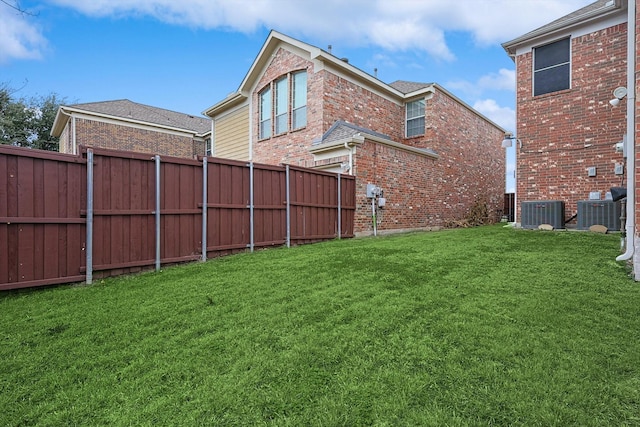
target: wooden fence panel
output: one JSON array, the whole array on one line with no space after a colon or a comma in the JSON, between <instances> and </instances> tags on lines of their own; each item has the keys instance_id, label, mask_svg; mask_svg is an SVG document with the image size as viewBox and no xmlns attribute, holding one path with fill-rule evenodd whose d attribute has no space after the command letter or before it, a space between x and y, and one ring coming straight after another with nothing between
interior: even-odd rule
<instances>
[{"instance_id":1,"label":"wooden fence panel","mask_svg":"<svg viewBox=\"0 0 640 427\"><path fill-rule=\"evenodd\" d=\"M202 259L203 167L199 161L166 157L160 158L160 240L156 242L156 180L157 166L155 157L145 154L99 149L93 149L92 222L88 228L87 148L83 147L79 156L65 155L0 145L0 290L84 281L87 276L87 252L91 253L91 277L102 277L129 273L151 268L155 265ZM248 248L281 245L287 243L287 193L289 193L291 244L302 244L340 237L353 237L355 206L355 178L289 166L289 184L285 167L207 158L207 199L206 258L244 251ZM91 234L93 245L90 252L86 246L88 229ZM341 231L338 230L338 205L341 209ZM155 259L159 243L160 259ZM250 191L253 180L253 197Z\"/></svg>"},{"instance_id":2,"label":"wooden fence panel","mask_svg":"<svg viewBox=\"0 0 640 427\"><path fill-rule=\"evenodd\" d=\"M94 149L94 180L93 269L98 273L95 277L101 277L139 271L143 268L153 265L155 261L155 165L152 156L121 152Z\"/></svg>"},{"instance_id":3,"label":"wooden fence panel","mask_svg":"<svg viewBox=\"0 0 640 427\"><path fill-rule=\"evenodd\" d=\"M86 166L80 158L13 147L0 146L0 290L56 284L85 280L81 270L84 263L85 222L81 215L82 198L68 197L69 192L80 196L83 181L86 176Z\"/></svg>"},{"instance_id":4,"label":"wooden fence panel","mask_svg":"<svg viewBox=\"0 0 640 427\"><path fill-rule=\"evenodd\" d=\"M250 244L249 228L250 224L250 214L249 207L250 199L249 186L250 180L249 169L245 162L219 159L210 159L207 168L207 258L244 251Z\"/></svg>"}]
</instances>

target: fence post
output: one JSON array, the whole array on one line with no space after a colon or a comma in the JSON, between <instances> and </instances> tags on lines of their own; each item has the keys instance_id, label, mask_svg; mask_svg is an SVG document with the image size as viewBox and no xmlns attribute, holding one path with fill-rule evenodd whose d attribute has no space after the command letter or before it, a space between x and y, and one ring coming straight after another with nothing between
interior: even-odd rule
<instances>
[{"instance_id":1,"label":"fence post","mask_svg":"<svg viewBox=\"0 0 640 427\"><path fill-rule=\"evenodd\" d=\"M291 213L290 202L290 167L287 163L285 171L286 171L285 177L286 183L286 240L287 248L290 248L291 236L291 224L290 217Z\"/></svg>"},{"instance_id":2,"label":"fence post","mask_svg":"<svg viewBox=\"0 0 640 427\"><path fill-rule=\"evenodd\" d=\"M207 203L208 205L207 193L208 183L207 158L206 155L203 159L203 176L202 199L202 257L201 259L204 263L207 259L207 220L208 210Z\"/></svg>"},{"instance_id":3,"label":"fence post","mask_svg":"<svg viewBox=\"0 0 640 427\"><path fill-rule=\"evenodd\" d=\"M338 239L341 239L341 175L342 174L338 173L337 178L337 196L338 200L337 207L337 211L338 219L337 217L338 231Z\"/></svg>"},{"instance_id":4,"label":"fence post","mask_svg":"<svg viewBox=\"0 0 640 427\"><path fill-rule=\"evenodd\" d=\"M93 262L93 199L94 193L93 183L94 161L93 156L94 154L92 149L87 149L87 204L86 227L86 284L92 284Z\"/></svg>"},{"instance_id":5,"label":"fence post","mask_svg":"<svg viewBox=\"0 0 640 427\"><path fill-rule=\"evenodd\" d=\"M249 165L250 171L250 198L249 202L250 216L250 252L254 252L254 164L252 160Z\"/></svg>"},{"instance_id":6,"label":"fence post","mask_svg":"<svg viewBox=\"0 0 640 427\"><path fill-rule=\"evenodd\" d=\"M161 221L160 208L161 210L160 199L161 186L160 179L160 155L154 156L155 164L155 181L156 186L155 190L156 196L155 217L156 225L155 235L156 239L156 248L155 270L159 271L161 267L161 246L160 242L161 234Z\"/></svg>"}]
</instances>

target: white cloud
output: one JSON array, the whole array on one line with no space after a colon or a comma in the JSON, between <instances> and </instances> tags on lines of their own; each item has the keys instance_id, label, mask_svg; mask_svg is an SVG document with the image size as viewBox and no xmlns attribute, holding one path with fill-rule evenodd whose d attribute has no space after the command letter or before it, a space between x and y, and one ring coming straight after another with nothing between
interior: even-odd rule
<instances>
[{"instance_id":1,"label":"white cloud","mask_svg":"<svg viewBox=\"0 0 640 427\"><path fill-rule=\"evenodd\" d=\"M46 47L47 43L40 30L37 26L33 24L33 17L21 13L5 4L0 4L0 46L0 64L8 62L14 59L39 59L42 55L42 50Z\"/></svg>"},{"instance_id":2,"label":"white cloud","mask_svg":"<svg viewBox=\"0 0 640 427\"><path fill-rule=\"evenodd\" d=\"M473 108L487 117L503 128L508 131L513 131L515 128L515 110L509 107L501 107L494 99L483 99L485 100L480 100L474 103Z\"/></svg>"},{"instance_id":3,"label":"white cloud","mask_svg":"<svg viewBox=\"0 0 640 427\"><path fill-rule=\"evenodd\" d=\"M109 16L146 15L165 22L209 29L214 28L250 32L262 26L302 37L333 41L354 46L372 45L395 51L413 49L423 51L440 60L450 60L455 57L447 44L446 35L448 31L469 31L480 45L491 45L506 41L582 7L593 0L443 0L418 1L414 0L352 0L348 2L341 0L305 1L293 0L148 0L48 0L52 3L73 9L92 16Z\"/></svg>"},{"instance_id":4,"label":"white cloud","mask_svg":"<svg viewBox=\"0 0 640 427\"><path fill-rule=\"evenodd\" d=\"M479 97L487 91L491 91L500 90L504 91L515 92L515 70L511 70L502 68L496 73L490 73L480 77L477 81L473 82L465 80L456 80L447 82L445 86L452 90L456 90L471 97Z\"/></svg>"}]
</instances>

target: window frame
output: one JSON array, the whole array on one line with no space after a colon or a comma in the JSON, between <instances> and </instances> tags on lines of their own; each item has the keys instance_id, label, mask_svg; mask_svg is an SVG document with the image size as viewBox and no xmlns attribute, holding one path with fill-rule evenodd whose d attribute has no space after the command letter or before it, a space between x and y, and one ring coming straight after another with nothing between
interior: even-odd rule
<instances>
[{"instance_id":1,"label":"window frame","mask_svg":"<svg viewBox=\"0 0 640 427\"><path fill-rule=\"evenodd\" d=\"M273 100L271 83L259 92L258 96L259 104L259 129L258 131L259 139L267 139L272 137ZM265 106L268 105L268 114L265 115ZM268 95L268 100L266 100L266 95Z\"/></svg>"},{"instance_id":2,"label":"window frame","mask_svg":"<svg viewBox=\"0 0 640 427\"><path fill-rule=\"evenodd\" d=\"M258 138L262 140L289 133L307 127L307 96L308 90L307 69L301 69L281 75L271 81L258 92ZM297 77L304 75L304 87L296 85ZM300 89L304 90L304 95L297 98L296 96ZM269 109L265 109L265 102L269 104ZM282 105L286 105L286 110L282 110ZM300 105L296 104L297 99L301 101ZM270 100L264 97L269 94ZM270 117L265 116L267 110ZM285 94L283 99L282 95L283 91Z\"/></svg>"},{"instance_id":3,"label":"window frame","mask_svg":"<svg viewBox=\"0 0 640 427\"><path fill-rule=\"evenodd\" d=\"M532 48L532 94L534 97L541 96L565 90L571 89L572 85L572 61L571 36L567 36ZM551 65L547 64L542 64L543 66L538 67L537 62L538 55L540 55L540 49L550 48L560 43L567 43L566 51L561 53L567 57L567 61L557 62L553 62ZM555 70L562 73L561 77L563 81L544 85L541 80L544 74ZM546 56L542 56L540 61L550 62ZM566 71L561 70L561 68L566 68Z\"/></svg>"},{"instance_id":4,"label":"window frame","mask_svg":"<svg viewBox=\"0 0 640 427\"><path fill-rule=\"evenodd\" d=\"M423 97L406 102L405 107L405 138L412 138L420 136L425 135L426 123L426 98ZM410 106L416 103L422 103L421 115L419 114L409 117L410 110ZM409 127L410 122L414 122L420 119L422 123L421 132L409 135L410 128L415 129L417 128L415 126ZM420 109L416 110L420 112Z\"/></svg>"}]
</instances>

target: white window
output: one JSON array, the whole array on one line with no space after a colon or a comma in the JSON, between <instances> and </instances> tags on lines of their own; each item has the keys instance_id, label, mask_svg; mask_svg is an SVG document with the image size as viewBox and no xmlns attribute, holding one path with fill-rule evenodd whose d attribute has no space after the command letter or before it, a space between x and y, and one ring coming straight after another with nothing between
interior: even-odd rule
<instances>
[{"instance_id":1,"label":"white window","mask_svg":"<svg viewBox=\"0 0 640 427\"><path fill-rule=\"evenodd\" d=\"M534 71L533 86L534 96L558 91L570 88L570 38L566 38L534 49Z\"/></svg>"},{"instance_id":2,"label":"white window","mask_svg":"<svg viewBox=\"0 0 640 427\"><path fill-rule=\"evenodd\" d=\"M425 134L425 108L426 104L424 99L420 99L418 100L407 103L406 108L406 137L408 138Z\"/></svg>"},{"instance_id":3,"label":"white window","mask_svg":"<svg viewBox=\"0 0 640 427\"><path fill-rule=\"evenodd\" d=\"M292 113L292 125L293 129L298 129L306 126L307 122L307 73L303 71L293 74L293 81L292 88L293 86Z\"/></svg>"},{"instance_id":4,"label":"white window","mask_svg":"<svg viewBox=\"0 0 640 427\"><path fill-rule=\"evenodd\" d=\"M271 89L269 86L260 93L260 118L259 135L260 139L269 138L271 135L271 124L272 110Z\"/></svg>"},{"instance_id":5,"label":"white window","mask_svg":"<svg viewBox=\"0 0 640 427\"><path fill-rule=\"evenodd\" d=\"M306 71L298 71L300 72L291 73L272 82L259 93L260 112L259 110L260 123L259 134L260 139L270 138L272 134L272 129L275 135L283 134L291 130L295 130L305 127L307 123L307 75Z\"/></svg>"}]
</instances>

